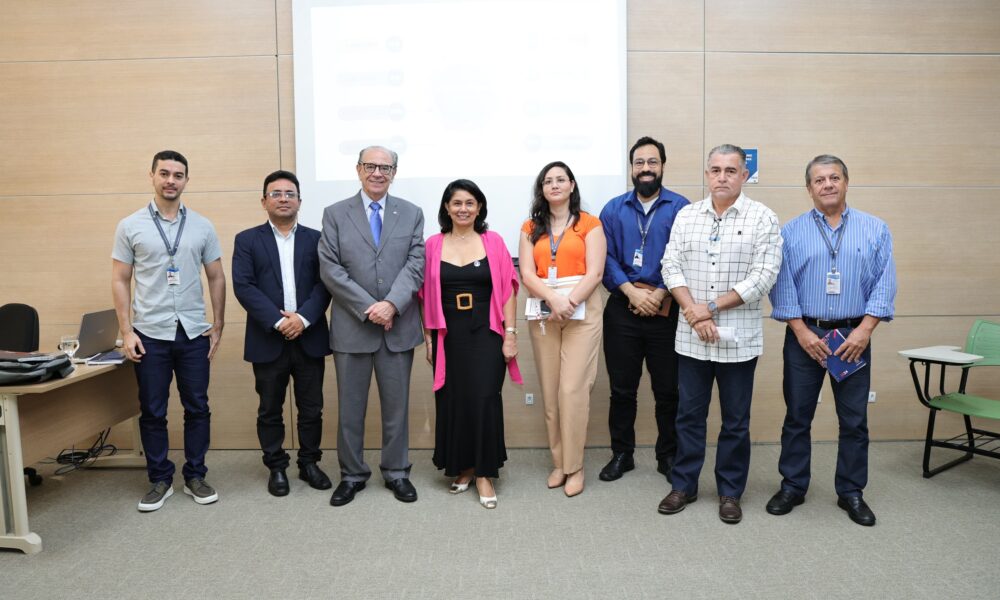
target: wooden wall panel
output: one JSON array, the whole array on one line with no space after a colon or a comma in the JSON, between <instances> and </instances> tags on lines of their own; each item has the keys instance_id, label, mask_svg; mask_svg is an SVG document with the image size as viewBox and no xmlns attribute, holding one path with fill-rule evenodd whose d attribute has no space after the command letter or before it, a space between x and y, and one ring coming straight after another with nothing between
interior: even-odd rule
<instances>
[{"instance_id":1,"label":"wooden wall panel","mask_svg":"<svg viewBox=\"0 0 1000 600\"><path fill-rule=\"evenodd\" d=\"M190 191L243 189L279 164L276 58L272 57L228 58L134 61L0 63L0 106L0 128L5 140L0 146L0 164L4 164L4 176L0 181L0 196L146 192L149 188L149 162L156 151L169 147L182 152L191 163Z\"/></svg>"},{"instance_id":2,"label":"wooden wall panel","mask_svg":"<svg viewBox=\"0 0 1000 600\"><path fill-rule=\"evenodd\" d=\"M280 55L291 55L293 52L293 31L292 0L275 0L277 31L277 53Z\"/></svg>"},{"instance_id":3,"label":"wooden wall panel","mask_svg":"<svg viewBox=\"0 0 1000 600\"><path fill-rule=\"evenodd\" d=\"M628 56L628 145L623 150L623 160L627 162L627 150L635 140L644 135L649 135L664 143L667 154L667 180L677 185L701 185L704 168L703 145L704 111L704 59L702 53L640 53L630 52Z\"/></svg>"},{"instance_id":4,"label":"wooden wall panel","mask_svg":"<svg viewBox=\"0 0 1000 600\"><path fill-rule=\"evenodd\" d=\"M128 59L273 55L276 47L274 2L270 0L214 0L210 2L195 0L181 0L165 4L142 2L49 0L43 3L18 1L2 2L4 35L0 36L0 61L33 61Z\"/></svg>"},{"instance_id":5,"label":"wooden wall panel","mask_svg":"<svg viewBox=\"0 0 1000 600\"><path fill-rule=\"evenodd\" d=\"M852 178L870 185L903 186L1000 186L1000 171L994 168L992 156L1000 152L1000 105L994 100L1000 93L1000 56L892 56L720 53L709 53L706 58L705 142L708 148L727 142L760 149L760 185L801 185L805 161L824 151L836 151L852 166Z\"/></svg>"},{"instance_id":6,"label":"wooden wall panel","mask_svg":"<svg viewBox=\"0 0 1000 600\"><path fill-rule=\"evenodd\" d=\"M700 51L704 49L704 0L631 0L627 3L628 35L628 48L629 52L640 51Z\"/></svg>"},{"instance_id":7,"label":"wooden wall panel","mask_svg":"<svg viewBox=\"0 0 1000 600\"><path fill-rule=\"evenodd\" d=\"M278 91L281 168L295 172L296 159L294 109L294 70L293 61L290 56L278 56Z\"/></svg>"},{"instance_id":8,"label":"wooden wall panel","mask_svg":"<svg viewBox=\"0 0 1000 600\"><path fill-rule=\"evenodd\" d=\"M111 254L117 222L147 204L151 194L110 195L104 196L52 196L40 198L17 197L0 199L0 238L11 247L31 249L25 260L9 260L0 270L4 282L0 302L23 302L34 306L39 311L41 323L78 324L82 313L111 308ZM260 187L252 191L239 192L185 193L182 201L214 223L222 248L222 262L228 278L235 234L239 231L264 222L267 216L260 205ZM231 282L227 282L227 322L245 320L245 315L232 294ZM259 186L267 173L261 172ZM210 305L206 305L211 320Z\"/></svg>"},{"instance_id":9,"label":"wooden wall panel","mask_svg":"<svg viewBox=\"0 0 1000 600\"><path fill-rule=\"evenodd\" d=\"M1000 53L1000 10L994 0L964 0L946 3L933 0L909 0L905 2L872 2L868 0L843 0L836 2L821 0L801 0L794 2L779 0L766 0L749 3L742 0L705 0L705 48L709 51L746 52L920 53Z\"/></svg>"}]
</instances>

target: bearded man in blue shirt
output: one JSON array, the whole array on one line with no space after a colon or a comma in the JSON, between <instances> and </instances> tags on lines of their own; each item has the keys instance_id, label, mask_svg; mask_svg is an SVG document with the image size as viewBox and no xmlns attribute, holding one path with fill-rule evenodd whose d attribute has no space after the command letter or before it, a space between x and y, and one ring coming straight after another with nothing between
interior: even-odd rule
<instances>
[{"instance_id":1,"label":"bearded man in blue shirt","mask_svg":"<svg viewBox=\"0 0 1000 600\"><path fill-rule=\"evenodd\" d=\"M609 201L600 215L608 246L603 283L611 293L603 314L605 358L610 384L609 426L613 456L598 476L605 481L615 481L634 468L635 424L637 409L637 393L644 361L650 374L658 436L655 448L658 469L669 481L677 445L675 427L678 402L678 360L674 345L679 310L668 293L660 271L660 264L675 216L690 201L662 186L663 171L666 158L664 145L651 137L642 137L630 148L629 159L634 189Z\"/></svg>"},{"instance_id":2,"label":"bearded man in blue shirt","mask_svg":"<svg viewBox=\"0 0 1000 600\"><path fill-rule=\"evenodd\" d=\"M831 354L851 364L861 360L868 364L839 381L830 377L840 428L835 482L838 504L855 523L872 527L877 519L862 497L868 475L868 447L867 408L871 374L871 334L879 323L893 318L896 283L891 234L884 221L847 205L848 169L841 159L831 155L820 155L808 163L804 178L815 208L787 223L783 229L783 264L770 297L773 308L772 318L787 323L783 354L784 361L783 390L787 411L783 426L779 471L783 477L780 490L769 501L765 509L772 515L785 515L804 501L810 480L811 426L823 380L827 374L826 363ZM845 338L833 353L822 338L835 329Z\"/></svg>"}]
</instances>

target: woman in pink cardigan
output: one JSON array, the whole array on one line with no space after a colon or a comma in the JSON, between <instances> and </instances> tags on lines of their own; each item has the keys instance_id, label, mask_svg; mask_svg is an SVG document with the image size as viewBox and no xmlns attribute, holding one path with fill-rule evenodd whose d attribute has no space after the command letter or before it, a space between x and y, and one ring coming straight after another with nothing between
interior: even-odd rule
<instances>
[{"instance_id":1,"label":"woman in pink cardigan","mask_svg":"<svg viewBox=\"0 0 1000 600\"><path fill-rule=\"evenodd\" d=\"M488 230L485 220L487 213L486 198L476 184L468 180L457 180L446 186L438 214L441 232L427 239L424 283L420 291L427 358L433 369L436 404L436 430L433 463L449 477L455 477L450 493L463 493L474 479L483 507L491 509L498 505L492 478L497 478L507 456L504 440L502 396L501 392L506 370L515 383L523 383L516 361L517 347L515 314L518 284L511 257L501 236Z\"/></svg>"}]
</instances>

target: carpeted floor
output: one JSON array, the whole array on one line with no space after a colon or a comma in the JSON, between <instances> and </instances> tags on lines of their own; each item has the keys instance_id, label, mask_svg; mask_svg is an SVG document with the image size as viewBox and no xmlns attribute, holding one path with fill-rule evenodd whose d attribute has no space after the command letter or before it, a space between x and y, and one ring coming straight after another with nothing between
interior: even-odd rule
<instances>
[{"instance_id":1,"label":"carpeted floor","mask_svg":"<svg viewBox=\"0 0 1000 600\"><path fill-rule=\"evenodd\" d=\"M44 550L35 556L0 550L0 597L5 598L606 598L1000 598L1000 570L996 560L1000 526L1000 462L979 457L927 481L920 476L921 443L872 443L870 484L865 496L880 520L873 529L857 526L836 506L832 483L836 444L814 445L813 484L806 502L785 517L768 516L763 507L777 487L777 445L755 445L743 523L733 526L718 521L713 471L714 449L710 447L699 500L675 516L659 515L655 506L669 490L648 447L636 452L637 469L615 483L601 482L596 475L610 455L607 449L587 450L587 490L575 499L544 487L549 463L548 450L512 450L497 487L500 507L490 512L480 507L474 489L457 496L447 494L448 481L432 467L429 451L412 451L413 480L421 497L415 504L401 504L375 479L347 507L331 508L328 493L313 490L294 478L290 496L276 499L266 493L266 472L256 451L211 451L208 480L222 497L215 505L198 506L182 493L183 482L175 480L175 494L159 512L141 514L135 504L148 487L142 470L93 470L56 477L44 466L45 484L28 490L31 529L42 537ZM322 465L336 481L336 453L327 451ZM367 453L370 464L378 465L377 451Z\"/></svg>"}]
</instances>

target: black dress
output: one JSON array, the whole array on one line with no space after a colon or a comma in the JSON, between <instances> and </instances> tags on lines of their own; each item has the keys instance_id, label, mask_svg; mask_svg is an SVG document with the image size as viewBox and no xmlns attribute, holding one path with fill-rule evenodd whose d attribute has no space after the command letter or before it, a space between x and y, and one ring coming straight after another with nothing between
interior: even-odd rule
<instances>
[{"instance_id":1,"label":"black dress","mask_svg":"<svg viewBox=\"0 0 1000 600\"><path fill-rule=\"evenodd\" d=\"M441 261L441 282L443 311L447 328L444 344L446 377L443 387L436 392L436 426L433 462L438 469L444 469L447 476L456 477L464 470L474 467L476 477L498 477L499 469L507 458L504 440L503 411L501 390L507 369L502 352L503 338L490 330L489 308L492 284L487 258L483 258L461 267ZM433 340L433 355L436 361L438 341L436 334ZM472 294L471 303L466 295L456 300L458 294Z\"/></svg>"}]
</instances>

